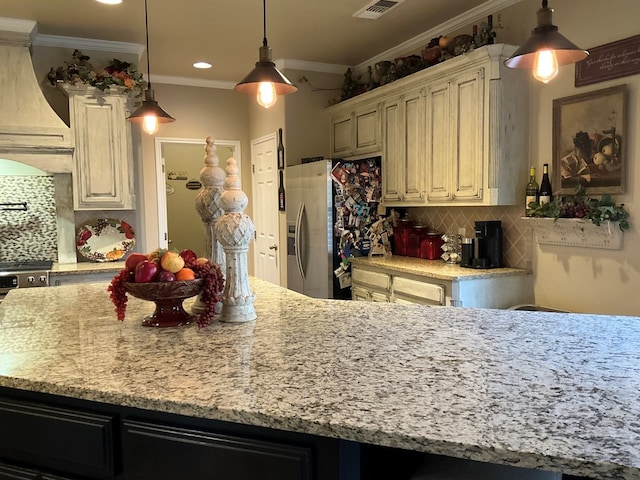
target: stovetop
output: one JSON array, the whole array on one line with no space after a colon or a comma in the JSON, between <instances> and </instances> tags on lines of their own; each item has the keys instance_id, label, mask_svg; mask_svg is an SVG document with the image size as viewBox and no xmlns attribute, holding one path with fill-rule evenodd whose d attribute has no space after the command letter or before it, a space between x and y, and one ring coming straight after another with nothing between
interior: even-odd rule
<instances>
[{"instance_id":1,"label":"stovetop","mask_svg":"<svg viewBox=\"0 0 640 480\"><path fill-rule=\"evenodd\" d=\"M31 271L29 272L38 271L47 271L51 270L54 261L47 260L42 261L30 261L8 262L0 262L0 272L18 272Z\"/></svg>"}]
</instances>

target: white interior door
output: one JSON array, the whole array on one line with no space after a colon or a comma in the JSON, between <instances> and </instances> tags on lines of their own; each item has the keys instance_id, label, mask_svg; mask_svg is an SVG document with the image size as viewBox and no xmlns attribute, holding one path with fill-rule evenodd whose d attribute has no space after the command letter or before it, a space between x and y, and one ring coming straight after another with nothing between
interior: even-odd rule
<instances>
[{"instance_id":1,"label":"white interior door","mask_svg":"<svg viewBox=\"0 0 640 480\"><path fill-rule=\"evenodd\" d=\"M254 253L254 266L255 276L263 280L276 284L280 284L280 262L278 194L277 147L276 134L274 133L251 141L253 207L254 223L256 234L256 239Z\"/></svg>"}]
</instances>

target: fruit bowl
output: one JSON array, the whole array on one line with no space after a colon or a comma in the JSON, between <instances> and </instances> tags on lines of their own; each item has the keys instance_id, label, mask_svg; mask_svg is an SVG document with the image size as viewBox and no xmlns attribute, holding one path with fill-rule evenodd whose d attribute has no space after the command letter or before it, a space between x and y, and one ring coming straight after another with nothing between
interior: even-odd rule
<instances>
[{"instance_id":1,"label":"fruit bowl","mask_svg":"<svg viewBox=\"0 0 640 480\"><path fill-rule=\"evenodd\" d=\"M183 281L140 283L126 282L124 284L125 288L128 293L137 298L154 302L156 306L154 313L144 318L142 324L143 326L156 327L172 327L190 324L196 321L197 317L186 312L182 305L184 299L192 297L198 294L202 289L204 282L203 278L193 280Z\"/></svg>"}]
</instances>

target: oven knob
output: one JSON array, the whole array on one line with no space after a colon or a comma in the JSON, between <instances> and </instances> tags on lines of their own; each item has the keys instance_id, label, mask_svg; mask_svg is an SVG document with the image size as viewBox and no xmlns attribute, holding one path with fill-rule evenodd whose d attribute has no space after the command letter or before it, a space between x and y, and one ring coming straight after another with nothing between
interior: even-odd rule
<instances>
[{"instance_id":1,"label":"oven knob","mask_svg":"<svg viewBox=\"0 0 640 480\"><path fill-rule=\"evenodd\" d=\"M41 275L39 278L39 283L46 286L47 284L47 277L45 275Z\"/></svg>"},{"instance_id":2,"label":"oven knob","mask_svg":"<svg viewBox=\"0 0 640 480\"><path fill-rule=\"evenodd\" d=\"M34 284L35 282L35 277L30 275L30 276L27 277L27 282L30 284Z\"/></svg>"}]
</instances>

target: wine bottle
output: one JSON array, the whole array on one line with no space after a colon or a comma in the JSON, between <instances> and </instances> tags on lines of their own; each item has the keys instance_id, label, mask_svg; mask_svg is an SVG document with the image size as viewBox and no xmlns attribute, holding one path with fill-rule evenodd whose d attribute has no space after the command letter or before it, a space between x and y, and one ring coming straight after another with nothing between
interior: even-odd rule
<instances>
[{"instance_id":1,"label":"wine bottle","mask_svg":"<svg viewBox=\"0 0 640 480\"><path fill-rule=\"evenodd\" d=\"M530 176L529 181L526 188L525 213L527 217L532 215L531 203L537 203L538 201L539 186L535 178L535 167L532 166L530 169Z\"/></svg>"},{"instance_id":2,"label":"wine bottle","mask_svg":"<svg viewBox=\"0 0 640 480\"><path fill-rule=\"evenodd\" d=\"M278 130L279 135L277 149L278 169L280 170L284 169L285 165L284 156L283 133L282 128L279 128L279 132Z\"/></svg>"},{"instance_id":3,"label":"wine bottle","mask_svg":"<svg viewBox=\"0 0 640 480\"><path fill-rule=\"evenodd\" d=\"M548 164L545 163L543 166L543 174L539 190L539 201L540 205L550 202L552 197L552 191L551 184L549 179L548 170Z\"/></svg>"},{"instance_id":4,"label":"wine bottle","mask_svg":"<svg viewBox=\"0 0 640 480\"><path fill-rule=\"evenodd\" d=\"M278 200L278 207L279 211L285 211L286 207L285 200L285 192L283 180L283 170L279 170L279 177Z\"/></svg>"}]
</instances>

